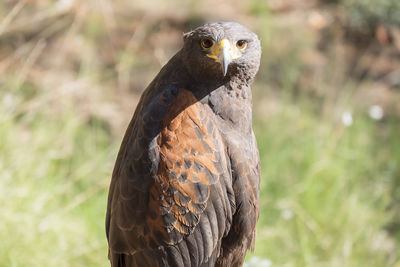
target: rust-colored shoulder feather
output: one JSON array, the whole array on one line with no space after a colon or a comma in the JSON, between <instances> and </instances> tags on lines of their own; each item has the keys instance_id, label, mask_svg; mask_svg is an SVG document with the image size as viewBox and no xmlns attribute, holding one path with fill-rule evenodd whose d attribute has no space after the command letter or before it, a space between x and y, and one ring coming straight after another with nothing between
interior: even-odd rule
<instances>
[{"instance_id":1,"label":"rust-colored shoulder feather","mask_svg":"<svg viewBox=\"0 0 400 267\"><path fill-rule=\"evenodd\" d=\"M199 103L193 94L187 90L181 88L169 105L161 119L157 120L160 124L159 133L153 140L147 140L148 143L154 142L153 152L145 151L139 156L130 156L129 151L118 158L120 169L114 173L114 191L111 197L109 216L109 241L111 254L137 255L135 260L138 267L141 260L150 261L154 264L162 264L153 256L168 252L169 257L177 248L184 266L196 266L218 256L221 239L226 235L231 223L234 203L233 193L226 189L232 183L228 168L228 160L223 142L206 107ZM142 169L146 164L146 158L152 154L156 154L152 164L158 164L154 177L145 174L144 171L150 171L153 167ZM147 138L142 137L135 141L125 141L122 146L140 147L138 142ZM165 103L165 95L154 103ZM131 128L132 133L138 134L141 130ZM142 179L133 176L143 173ZM128 149L121 147L121 152ZM143 179L154 179L149 182ZM143 121L137 117L138 122ZM126 262L128 256L124 256Z\"/></svg>"}]
</instances>

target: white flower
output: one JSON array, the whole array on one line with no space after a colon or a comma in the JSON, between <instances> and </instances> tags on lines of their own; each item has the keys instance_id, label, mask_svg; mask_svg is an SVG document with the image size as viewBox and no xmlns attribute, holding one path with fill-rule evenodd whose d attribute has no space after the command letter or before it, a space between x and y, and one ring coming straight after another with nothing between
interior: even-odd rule
<instances>
[{"instance_id":1,"label":"white flower","mask_svg":"<svg viewBox=\"0 0 400 267\"><path fill-rule=\"evenodd\" d=\"M374 105L370 107L369 111L369 115L372 119L377 120L379 120L383 118L384 113L382 107L381 107L377 105Z\"/></svg>"},{"instance_id":2,"label":"white flower","mask_svg":"<svg viewBox=\"0 0 400 267\"><path fill-rule=\"evenodd\" d=\"M67 11L71 9L75 1L76 0L58 0L56 7L60 11Z\"/></svg>"},{"instance_id":3,"label":"white flower","mask_svg":"<svg viewBox=\"0 0 400 267\"><path fill-rule=\"evenodd\" d=\"M12 111L14 109L16 102L14 95L13 95L9 93L5 93L3 97L2 102L3 105L7 111Z\"/></svg>"},{"instance_id":4,"label":"white flower","mask_svg":"<svg viewBox=\"0 0 400 267\"><path fill-rule=\"evenodd\" d=\"M346 111L342 113L341 118L343 125L347 126L351 126L353 123L353 118L351 112L347 111Z\"/></svg>"},{"instance_id":5,"label":"white flower","mask_svg":"<svg viewBox=\"0 0 400 267\"><path fill-rule=\"evenodd\" d=\"M264 259L256 256L253 256L251 259L246 262L245 262L243 266L246 267L268 267L272 266L272 261L268 259Z\"/></svg>"},{"instance_id":6,"label":"white flower","mask_svg":"<svg viewBox=\"0 0 400 267\"><path fill-rule=\"evenodd\" d=\"M43 220L39 223L38 228L39 232L43 232L42 233L48 230L49 229L49 225L47 220Z\"/></svg>"},{"instance_id":7,"label":"white flower","mask_svg":"<svg viewBox=\"0 0 400 267\"><path fill-rule=\"evenodd\" d=\"M290 220L293 216L294 215L292 210L288 209L284 209L283 211L282 209L281 216L286 220Z\"/></svg>"}]
</instances>

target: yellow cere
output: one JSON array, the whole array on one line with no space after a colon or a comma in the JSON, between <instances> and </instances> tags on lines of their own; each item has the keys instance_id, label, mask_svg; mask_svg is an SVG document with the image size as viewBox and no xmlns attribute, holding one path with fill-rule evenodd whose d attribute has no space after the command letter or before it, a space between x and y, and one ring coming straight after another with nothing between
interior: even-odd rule
<instances>
[{"instance_id":1,"label":"yellow cere","mask_svg":"<svg viewBox=\"0 0 400 267\"><path fill-rule=\"evenodd\" d=\"M218 57L223 49L227 49L229 52L231 56L232 60L236 59L241 57L241 54L239 50L236 46L232 46L229 40L225 38L221 40L221 41L218 45L214 44L210 49L210 54L207 54L207 57L209 57L213 59L217 62L219 62L219 58Z\"/></svg>"}]
</instances>

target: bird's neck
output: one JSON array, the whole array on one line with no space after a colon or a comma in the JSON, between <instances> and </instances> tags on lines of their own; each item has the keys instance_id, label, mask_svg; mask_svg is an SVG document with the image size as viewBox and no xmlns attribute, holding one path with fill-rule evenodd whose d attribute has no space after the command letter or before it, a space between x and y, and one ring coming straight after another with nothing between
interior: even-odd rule
<instances>
[{"instance_id":1,"label":"bird's neck","mask_svg":"<svg viewBox=\"0 0 400 267\"><path fill-rule=\"evenodd\" d=\"M244 136L252 133L252 95L250 86L241 84L236 84L231 82L222 86L209 93L206 97L202 99L202 103L209 106L212 111L220 121L221 126L226 125L231 128L235 128L238 132L242 132Z\"/></svg>"},{"instance_id":2,"label":"bird's neck","mask_svg":"<svg viewBox=\"0 0 400 267\"><path fill-rule=\"evenodd\" d=\"M223 78L215 79L208 79L196 80L184 66L181 61L181 57L178 55L173 58L169 64L163 69L150 87L162 88L161 82L168 84L176 84L181 87L190 90L202 104L209 106L214 114L233 127L237 128L246 133L251 131L252 115L252 95L250 85L251 81L251 77L247 77L245 71L239 71Z\"/></svg>"}]
</instances>

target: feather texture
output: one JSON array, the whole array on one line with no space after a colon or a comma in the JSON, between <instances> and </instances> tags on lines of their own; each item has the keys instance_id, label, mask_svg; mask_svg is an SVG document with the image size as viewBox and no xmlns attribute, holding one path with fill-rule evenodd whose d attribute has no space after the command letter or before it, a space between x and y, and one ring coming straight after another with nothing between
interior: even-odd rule
<instances>
[{"instance_id":1,"label":"feather texture","mask_svg":"<svg viewBox=\"0 0 400 267\"><path fill-rule=\"evenodd\" d=\"M206 25L186 35L184 48L174 56L144 92L125 135L116 161L110 186L106 219L106 229L109 246L109 256L112 266L242 266L247 250L254 247L255 227L258 216L258 198L260 169L258 152L251 124L251 90L249 85L258 68L260 51L258 37L239 24L222 23ZM196 53L188 54L189 49L199 49L193 42L205 34L223 36L233 33L239 34L230 39L240 38L243 33L249 41L248 49L253 49L229 70L227 78L217 74L210 76L217 68L212 61L188 67L188 61L195 62ZM199 71L206 76L197 77Z\"/></svg>"}]
</instances>

